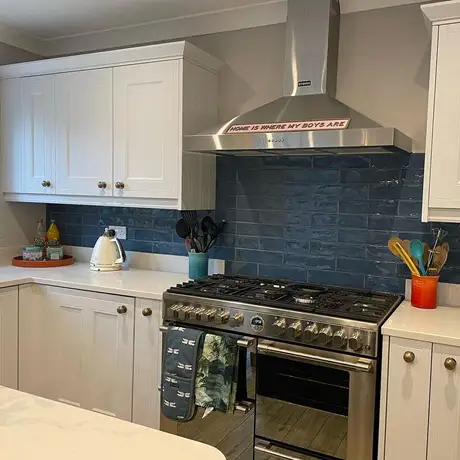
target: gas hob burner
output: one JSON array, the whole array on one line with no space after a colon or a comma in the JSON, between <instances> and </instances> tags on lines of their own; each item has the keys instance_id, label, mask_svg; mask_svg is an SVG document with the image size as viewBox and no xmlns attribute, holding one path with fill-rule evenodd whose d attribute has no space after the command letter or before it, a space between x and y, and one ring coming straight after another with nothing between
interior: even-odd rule
<instances>
[{"instance_id":1,"label":"gas hob burner","mask_svg":"<svg viewBox=\"0 0 460 460\"><path fill-rule=\"evenodd\" d=\"M274 286L263 286L250 290L242 295L246 298L251 299L256 299L261 301L265 300L274 301L278 301L286 297L287 293L283 288Z\"/></svg>"},{"instance_id":2,"label":"gas hob burner","mask_svg":"<svg viewBox=\"0 0 460 460\"><path fill-rule=\"evenodd\" d=\"M293 297L295 303L301 305L309 305L317 303L318 296L327 292L327 288L319 286L297 285L293 285L295 286L290 286L290 290L294 292Z\"/></svg>"}]
</instances>

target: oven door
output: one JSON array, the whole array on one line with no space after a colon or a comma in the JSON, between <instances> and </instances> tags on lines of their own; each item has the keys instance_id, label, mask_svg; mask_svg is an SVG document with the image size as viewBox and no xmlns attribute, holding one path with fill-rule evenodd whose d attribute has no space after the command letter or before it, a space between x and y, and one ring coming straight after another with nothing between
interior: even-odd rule
<instances>
[{"instance_id":1,"label":"oven door","mask_svg":"<svg viewBox=\"0 0 460 460\"><path fill-rule=\"evenodd\" d=\"M214 411L204 417L204 408L199 408L193 420L186 422L174 422L161 415L160 420L160 430L204 443L215 447L223 453L228 459L253 460L254 424L255 411L256 355L256 346L257 342L256 338L242 336L238 339L239 353L239 381L235 411L232 415ZM217 331L196 328L214 334L221 334ZM161 331L166 332L168 327L162 326ZM165 335L163 333L163 348ZM181 325L187 328L191 326Z\"/></svg>"},{"instance_id":2,"label":"oven door","mask_svg":"<svg viewBox=\"0 0 460 460\"><path fill-rule=\"evenodd\" d=\"M256 424L255 460L265 460L269 458L302 459L328 459L373 460L376 392L376 360L284 343L262 340L257 345Z\"/></svg>"}]
</instances>

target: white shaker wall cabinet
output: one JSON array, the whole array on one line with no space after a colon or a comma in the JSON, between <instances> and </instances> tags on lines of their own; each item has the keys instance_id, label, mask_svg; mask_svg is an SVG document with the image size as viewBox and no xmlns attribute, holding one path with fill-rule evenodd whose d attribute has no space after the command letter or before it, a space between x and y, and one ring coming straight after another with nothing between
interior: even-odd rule
<instances>
[{"instance_id":1,"label":"white shaker wall cabinet","mask_svg":"<svg viewBox=\"0 0 460 460\"><path fill-rule=\"evenodd\" d=\"M437 4L422 5L422 11L432 24L432 42L426 149L422 221L432 221L460 222L460 86L457 79L460 74L460 55L458 51L460 47L460 1L456 0Z\"/></svg>"},{"instance_id":2,"label":"white shaker wall cabinet","mask_svg":"<svg viewBox=\"0 0 460 460\"><path fill-rule=\"evenodd\" d=\"M18 296L18 287L4 288L0 290L0 386L18 389Z\"/></svg>"},{"instance_id":3,"label":"white shaker wall cabinet","mask_svg":"<svg viewBox=\"0 0 460 460\"><path fill-rule=\"evenodd\" d=\"M113 160L112 147L112 68L66 73L55 76L56 138L56 195L86 195L103 196L107 193L111 196L112 184L112 164ZM106 182L106 188L101 190L98 186L99 182Z\"/></svg>"},{"instance_id":4,"label":"white shaker wall cabinet","mask_svg":"<svg viewBox=\"0 0 460 460\"><path fill-rule=\"evenodd\" d=\"M24 134L23 142L22 179L22 190L26 193L39 193L52 194L56 193L55 173L54 136L54 76L50 75L31 77L21 79L22 87L22 115Z\"/></svg>"},{"instance_id":5,"label":"white shaker wall cabinet","mask_svg":"<svg viewBox=\"0 0 460 460\"><path fill-rule=\"evenodd\" d=\"M218 122L217 87L219 61L185 41L37 61L0 67L2 83L2 144L6 180L3 191L7 201L62 203L178 209L212 209L215 204L215 156L182 151L182 135L196 133ZM18 103L22 92L23 104Z\"/></svg>"}]
</instances>

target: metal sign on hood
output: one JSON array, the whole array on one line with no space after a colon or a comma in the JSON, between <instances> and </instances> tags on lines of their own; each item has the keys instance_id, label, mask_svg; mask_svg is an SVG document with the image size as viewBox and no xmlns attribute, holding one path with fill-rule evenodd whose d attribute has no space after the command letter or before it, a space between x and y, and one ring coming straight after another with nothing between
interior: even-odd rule
<instances>
[{"instance_id":1,"label":"metal sign on hood","mask_svg":"<svg viewBox=\"0 0 460 460\"><path fill-rule=\"evenodd\" d=\"M348 118L346 119L312 120L306 121L300 121L288 123L261 123L239 124L232 125L227 131L227 134L265 133L274 132L284 132L307 131L334 130L346 129L352 119Z\"/></svg>"}]
</instances>

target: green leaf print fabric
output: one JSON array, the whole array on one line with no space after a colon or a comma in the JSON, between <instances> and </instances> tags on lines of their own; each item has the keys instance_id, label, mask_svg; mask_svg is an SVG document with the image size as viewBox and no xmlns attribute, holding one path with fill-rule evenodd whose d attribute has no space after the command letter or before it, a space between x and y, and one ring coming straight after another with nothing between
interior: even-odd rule
<instances>
[{"instance_id":1,"label":"green leaf print fabric","mask_svg":"<svg viewBox=\"0 0 460 460\"><path fill-rule=\"evenodd\" d=\"M233 412L234 410L238 376L238 347L236 339L229 337L210 334L206 334L201 355L198 361L195 390L196 405L205 408L211 407L222 412Z\"/></svg>"}]
</instances>

